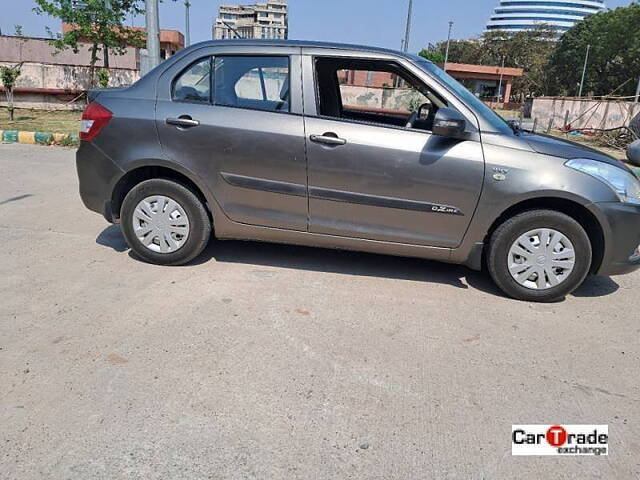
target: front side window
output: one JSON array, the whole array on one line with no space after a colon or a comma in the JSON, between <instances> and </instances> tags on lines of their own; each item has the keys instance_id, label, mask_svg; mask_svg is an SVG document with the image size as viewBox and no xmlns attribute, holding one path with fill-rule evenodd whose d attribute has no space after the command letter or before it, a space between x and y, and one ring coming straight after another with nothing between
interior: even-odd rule
<instances>
[{"instance_id":1,"label":"front side window","mask_svg":"<svg viewBox=\"0 0 640 480\"><path fill-rule=\"evenodd\" d=\"M219 105L246 108L269 111L289 111L290 102L289 81L289 57L273 57L225 56L215 58L214 65L214 104Z\"/></svg>"},{"instance_id":2,"label":"front side window","mask_svg":"<svg viewBox=\"0 0 640 480\"><path fill-rule=\"evenodd\" d=\"M378 60L331 58L317 58L315 63L320 115L405 128L410 121L412 129L431 130L434 116L438 108L447 104L430 92L426 86L406 72L399 66L391 62Z\"/></svg>"},{"instance_id":3,"label":"front side window","mask_svg":"<svg viewBox=\"0 0 640 480\"><path fill-rule=\"evenodd\" d=\"M180 74L174 83L172 95L173 99L177 101L181 101L201 103L210 103L211 99L211 58L207 57L197 61Z\"/></svg>"}]
</instances>

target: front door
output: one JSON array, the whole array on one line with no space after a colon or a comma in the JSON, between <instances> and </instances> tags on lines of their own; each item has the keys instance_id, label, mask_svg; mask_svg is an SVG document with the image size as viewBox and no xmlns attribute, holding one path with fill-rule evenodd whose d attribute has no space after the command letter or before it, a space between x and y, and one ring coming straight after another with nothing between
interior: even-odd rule
<instances>
[{"instance_id":1,"label":"front door","mask_svg":"<svg viewBox=\"0 0 640 480\"><path fill-rule=\"evenodd\" d=\"M344 58L322 58L310 56L306 58L306 68L312 68L317 82L317 103L315 114L306 115L307 148L309 188L309 228L310 232L418 245L454 248L460 244L473 215L481 192L484 173L483 153L479 140L453 140L430 134L434 114L439 107L448 106L446 99L433 93L427 85L416 84L415 77L393 62Z\"/></svg>"},{"instance_id":2,"label":"front door","mask_svg":"<svg viewBox=\"0 0 640 480\"><path fill-rule=\"evenodd\" d=\"M300 85L290 80L301 77L291 73L299 71L300 55L274 55L245 56L229 54L213 56L197 51L175 68L165 73L159 87L167 85L171 93L165 97L159 92L156 113L158 132L165 155L171 160L183 164L201 176L209 185L222 210L231 220L246 224L306 231L308 219L305 146L303 117L294 111L299 107Z\"/></svg>"}]
</instances>

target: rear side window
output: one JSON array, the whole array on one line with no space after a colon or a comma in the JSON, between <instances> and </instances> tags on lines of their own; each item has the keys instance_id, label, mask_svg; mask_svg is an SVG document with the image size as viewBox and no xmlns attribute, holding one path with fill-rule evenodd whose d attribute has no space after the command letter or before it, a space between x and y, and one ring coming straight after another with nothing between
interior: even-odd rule
<instances>
[{"instance_id":1,"label":"rear side window","mask_svg":"<svg viewBox=\"0 0 640 480\"><path fill-rule=\"evenodd\" d=\"M202 103L210 103L211 99L211 58L208 57L197 61L180 74L174 83L173 92L172 96L174 100L179 101Z\"/></svg>"},{"instance_id":2,"label":"rear side window","mask_svg":"<svg viewBox=\"0 0 640 480\"><path fill-rule=\"evenodd\" d=\"M289 57L243 56L224 56L214 58L214 97L213 102L218 105L246 108L269 111L281 111L288 112L290 108L289 73Z\"/></svg>"}]
</instances>

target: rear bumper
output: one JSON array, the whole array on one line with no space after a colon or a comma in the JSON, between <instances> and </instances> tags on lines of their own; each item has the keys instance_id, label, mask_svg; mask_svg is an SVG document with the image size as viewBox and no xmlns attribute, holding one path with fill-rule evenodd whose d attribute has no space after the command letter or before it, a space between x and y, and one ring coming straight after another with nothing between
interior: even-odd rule
<instances>
[{"instance_id":1,"label":"rear bumper","mask_svg":"<svg viewBox=\"0 0 640 480\"><path fill-rule=\"evenodd\" d=\"M617 202L610 203L599 203L595 205L606 221L608 227L605 231L605 250L601 266L596 273L600 275L612 276L626 274L640 269L640 255L637 250L640 245L640 205L634 205Z\"/></svg>"},{"instance_id":2,"label":"rear bumper","mask_svg":"<svg viewBox=\"0 0 640 480\"><path fill-rule=\"evenodd\" d=\"M76 164L79 182L79 188L80 196L84 204L87 208L104 216L107 221L113 222L113 213L111 207L112 187L116 182L124 173L112 160L91 143L86 142L82 142L76 154Z\"/></svg>"}]
</instances>

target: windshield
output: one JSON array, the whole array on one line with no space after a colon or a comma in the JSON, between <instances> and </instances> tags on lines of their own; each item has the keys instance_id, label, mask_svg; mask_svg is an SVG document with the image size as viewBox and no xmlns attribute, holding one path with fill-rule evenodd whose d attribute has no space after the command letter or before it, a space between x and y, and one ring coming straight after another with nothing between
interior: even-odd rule
<instances>
[{"instance_id":1,"label":"windshield","mask_svg":"<svg viewBox=\"0 0 640 480\"><path fill-rule=\"evenodd\" d=\"M419 57L413 57L417 64L418 63L420 67L437 78L466 103L482 116L485 121L491 125L493 131L500 133L509 134L513 133L511 126L500 116L496 113L455 79L434 64Z\"/></svg>"}]
</instances>

